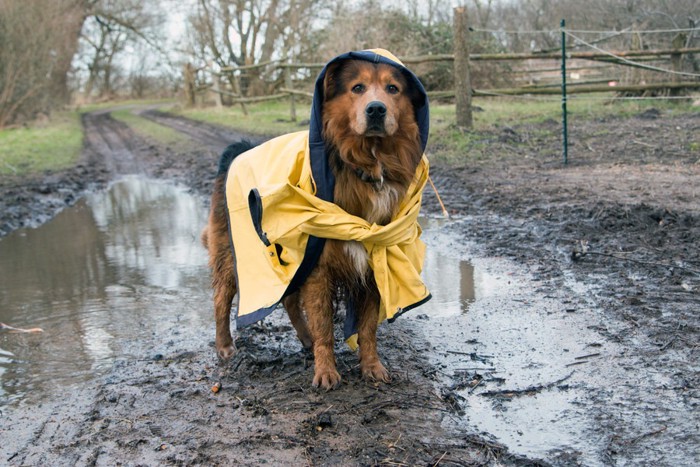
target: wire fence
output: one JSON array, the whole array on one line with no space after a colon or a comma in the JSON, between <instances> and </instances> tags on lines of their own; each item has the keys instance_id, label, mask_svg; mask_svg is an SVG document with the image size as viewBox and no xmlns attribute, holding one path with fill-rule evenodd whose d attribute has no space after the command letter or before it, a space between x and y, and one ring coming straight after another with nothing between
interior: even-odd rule
<instances>
[{"instance_id":1,"label":"wire fence","mask_svg":"<svg viewBox=\"0 0 700 467\"><path fill-rule=\"evenodd\" d=\"M454 54L437 54L432 51L444 49L446 42L434 45L422 55L401 58L404 63L411 66L431 67L440 62L452 62L456 80L457 69L463 70L463 63L502 62L520 62L528 65L520 68L512 67L509 72L525 76L532 84L508 88L476 88L472 86L468 68L458 73L467 73L466 81L461 79L454 89L428 92L431 99L454 99L457 103L456 110L459 123L461 113L471 113L471 109L460 108L460 102L467 102L471 107L471 97L494 97L549 102L562 102L563 111L564 159L566 163L566 101L570 98L573 102L592 101L676 101L688 99L688 92L700 89L700 63L694 54L700 55L700 47L691 47L695 33L700 32L699 27L640 30L632 26L619 30L594 30L565 28L563 20L559 28L539 30L499 30L471 27L459 33L455 19ZM219 104L225 96L231 105L240 105L245 113L247 104L266 100L289 99L291 120L296 120L296 103L298 98L311 98L314 71L323 67L325 63L300 63L291 61L288 57L246 66L214 67L210 64L202 67L186 69L186 88L194 89L189 98L192 105L196 91L216 94ZM467 32L491 34L497 37L508 35L544 34L561 36L561 49L526 53L469 53L469 44L458 51L459 34L468 41ZM646 49L642 47L633 47L626 50L614 50L603 47L602 43L626 34L643 35L674 35L669 48ZM274 91L264 96L245 97L241 91L241 79L260 70L280 76ZM211 77L206 84L187 83L188 73L191 80L201 71ZM623 76L605 75L600 63L614 70L637 70ZM560 62L562 72L560 76L550 74L559 70L545 64ZM578 81L579 74L586 73L596 77ZM579 60L567 73L566 61ZM538 74L547 76L547 81L532 78ZM653 78L639 73L653 73ZM589 72L598 69L600 76ZM471 116L465 127L471 127ZM692 71L683 68L690 64ZM571 39L567 48L566 37Z\"/></svg>"},{"instance_id":2,"label":"wire fence","mask_svg":"<svg viewBox=\"0 0 700 467\"><path fill-rule=\"evenodd\" d=\"M627 28L619 30L589 30L567 29L568 33L585 34L606 34L610 35L629 34L653 34L670 33L693 32L695 31L700 32L700 27L667 29L647 30L636 30L631 26ZM488 29L471 27L468 29L472 32L479 32L497 34L545 34L560 33L560 28L555 29L537 30L518 30Z\"/></svg>"}]
</instances>

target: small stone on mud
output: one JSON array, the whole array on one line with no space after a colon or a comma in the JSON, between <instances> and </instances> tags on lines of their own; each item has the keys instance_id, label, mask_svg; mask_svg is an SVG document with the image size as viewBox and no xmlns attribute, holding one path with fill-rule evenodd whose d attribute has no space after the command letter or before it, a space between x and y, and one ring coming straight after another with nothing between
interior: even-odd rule
<instances>
[{"instance_id":1,"label":"small stone on mud","mask_svg":"<svg viewBox=\"0 0 700 467\"><path fill-rule=\"evenodd\" d=\"M212 386L211 391L214 393L218 393L221 389L221 383L219 382L217 382Z\"/></svg>"}]
</instances>

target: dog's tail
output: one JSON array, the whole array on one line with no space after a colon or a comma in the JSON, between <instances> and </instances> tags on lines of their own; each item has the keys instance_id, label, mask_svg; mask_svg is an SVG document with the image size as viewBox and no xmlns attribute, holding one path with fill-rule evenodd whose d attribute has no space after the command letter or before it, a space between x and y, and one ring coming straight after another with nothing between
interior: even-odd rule
<instances>
[{"instance_id":1,"label":"dog's tail","mask_svg":"<svg viewBox=\"0 0 700 467\"><path fill-rule=\"evenodd\" d=\"M228 146L221 155L219 162L217 177L219 177L226 174L231 164L236 157L245 152L255 147L257 145L247 140L242 140Z\"/></svg>"},{"instance_id":2,"label":"dog's tail","mask_svg":"<svg viewBox=\"0 0 700 467\"><path fill-rule=\"evenodd\" d=\"M212 223L216 225L226 225L225 214L225 180L230 166L234 159L243 153L257 146L248 140L242 140L228 146L223 152L220 157L218 170L214 184L214 192L212 198L212 203L210 217L210 222L203 228L200 238L201 242L205 248L209 248L209 238L210 234L209 229Z\"/></svg>"}]
</instances>

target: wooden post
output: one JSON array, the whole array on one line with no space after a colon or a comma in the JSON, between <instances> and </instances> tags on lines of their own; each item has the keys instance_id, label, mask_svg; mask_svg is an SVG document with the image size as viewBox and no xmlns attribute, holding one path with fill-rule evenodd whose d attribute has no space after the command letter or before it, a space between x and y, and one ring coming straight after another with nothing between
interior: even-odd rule
<instances>
[{"instance_id":1,"label":"wooden post","mask_svg":"<svg viewBox=\"0 0 700 467\"><path fill-rule=\"evenodd\" d=\"M243 97L241 92L241 88L239 79L235 69L231 69L228 78L231 86L233 96ZM240 102L241 110L246 117L248 113L245 103Z\"/></svg>"},{"instance_id":2,"label":"wooden post","mask_svg":"<svg viewBox=\"0 0 700 467\"><path fill-rule=\"evenodd\" d=\"M183 76L183 91L185 103L185 107L194 107L195 103L195 69L191 63L187 63L184 65Z\"/></svg>"},{"instance_id":3,"label":"wooden post","mask_svg":"<svg viewBox=\"0 0 700 467\"><path fill-rule=\"evenodd\" d=\"M290 120L295 123L297 120L295 101L295 95L292 93L290 93ZM285 79L285 85L286 89L293 90L292 86L291 67L287 67L284 69Z\"/></svg>"},{"instance_id":4,"label":"wooden post","mask_svg":"<svg viewBox=\"0 0 700 467\"><path fill-rule=\"evenodd\" d=\"M469 58L468 29L468 17L465 7L455 7L453 11L454 17L453 23L454 27L454 72L456 99L456 123L459 128L467 130L472 129L473 125L471 101L472 97L472 91L470 79Z\"/></svg>"},{"instance_id":5,"label":"wooden post","mask_svg":"<svg viewBox=\"0 0 700 467\"><path fill-rule=\"evenodd\" d=\"M700 63L695 57L694 53L687 53L687 59L691 64L693 71L696 73L700 72ZM694 35L697 31L690 31L688 38L684 47L689 49ZM695 21L691 18L689 18L689 29L696 29L696 25Z\"/></svg>"},{"instance_id":6,"label":"wooden post","mask_svg":"<svg viewBox=\"0 0 700 467\"><path fill-rule=\"evenodd\" d=\"M567 99L566 76L566 44L565 19L562 19L560 23L561 33L561 79L562 77L561 85L562 99L561 103L562 109L562 146L563 164L568 165L568 144Z\"/></svg>"},{"instance_id":7,"label":"wooden post","mask_svg":"<svg viewBox=\"0 0 700 467\"><path fill-rule=\"evenodd\" d=\"M212 78L212 92L213 92L217 109L221 109L223 106L223 96L221 92L221 78L219 74L213 72L213 61L209 65L209 69L212 70L211 74Z\"/></svg>"},{"instance_id":8,"label":"wooden post","mask_svg":"<svg viewBox=\"0 0 700 467\"><path fill-rule=\"evenodd\" d=\"M679 52L671 54L671 60L672 70L677 73L682 71L682 54ZM684 47L686 40L686 35L682 33L678 33L672 41L672 49L680 49ZM670 90L670 96L677 96L681 95L682 89L675 88ZM672 74L672 83L680 83L682 75L678 74Z\"/></svg>"}]
</instances>

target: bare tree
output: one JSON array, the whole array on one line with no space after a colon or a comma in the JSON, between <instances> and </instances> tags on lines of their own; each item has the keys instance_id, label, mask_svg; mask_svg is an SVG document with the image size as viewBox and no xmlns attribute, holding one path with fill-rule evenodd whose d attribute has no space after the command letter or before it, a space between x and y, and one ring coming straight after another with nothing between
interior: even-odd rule
<instances>
[{"instance_id":1,"label":"bare tree","mask_svg":"<svg viewBox=\"0 0 700 467\"><path fill-rule=\"evenodd\" d=\"M299 38L312 21L323 0L198 0L196 13L190 17L192 48L199 63L208 63L212 61L219 67L250 65L267 62L274 58L283 58L294 46L299 47L301 42ZM250 71L241 76L241 92L250 95L259 94L266 91L265 81L270 79L267 70ZM231 83L235 90L236 83Z\"/></svg>"},{"instance_id":2,"label":"bare tree","mask_svg":"<svg viewBox=\"0 0 700 467\"><path fill-rule=\"evenodd\" d=\"M38 0L14 1L2 0L0 4L0 74L0 127L34 118L38 113L49 113L53 108L66 102L69 96L67 85L67 77L72 57L77 46L77 38L83 19L83 4L75 0Z\"/></svg>"},{"instance_id":3,"label":"bare tree","mask_svg":"<svg viewBox=\"0 0 700 467\"><path fill-rule=\"evenodd\" d=\"M149 3L133 0L95 0L89 10L81 32L81 50L76 63L85 67L88 75L84 88L84 94L89 100L97 89L97 97L109 97L114 91L115 77L120 72L117 57L129 47L133 48L139 43L146 43L152 50L140 49L142 54L159 50L161 41L159 26L162 22L162 14L157 3Z\"/></svg>"}]
</instances>

